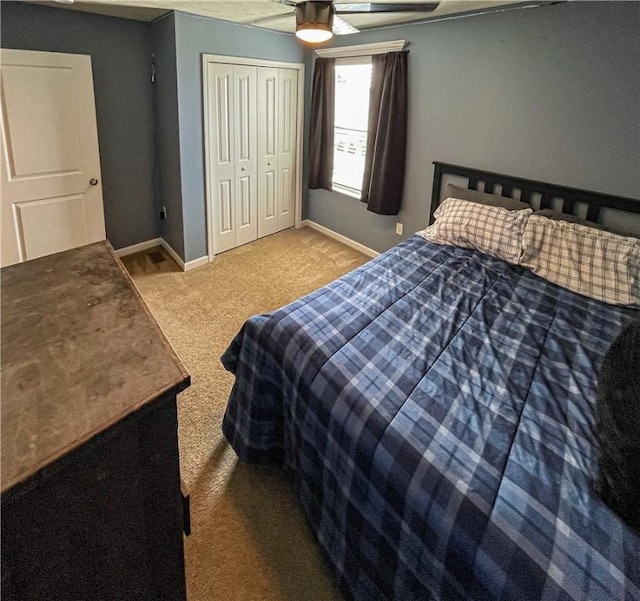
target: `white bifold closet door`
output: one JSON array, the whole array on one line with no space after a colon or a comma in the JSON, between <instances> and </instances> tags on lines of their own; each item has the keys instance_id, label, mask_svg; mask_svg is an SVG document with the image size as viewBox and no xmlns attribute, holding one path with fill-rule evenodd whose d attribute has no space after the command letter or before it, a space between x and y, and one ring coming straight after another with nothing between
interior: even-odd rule
<instances>
[{"instance_id":1,"label":"white bifold closet door","mask_svg":"<svg viewBox=\"0 0 640 601\"><path fill-rule=\"evenodd\" d=\"M209 84L211 88L209 96L210 156L212 170L213 226L213 239L215 252L219 253L257 239L257 116L256 95L257 67L216 63L209 65Z\"/></svg>"},{"instance_id":2,"label":"white bifold closet door","mask_svg":"<svg viewBox=\"0 0 640 601\"><path fill-rule=\"evenodd\" d=\"M298 83L296 69L238 65L208 62L208 100L210 193L212 238L214 253L220 253L240 245L293 226L295 210Z\"/></svg>"},{"instance_id":3,"label":"white bifold closet door","mask_svg":"<svg viewBox=\"0 0 640 601\"><path fill-rule=\"evenodd\" d=\"M294 225L297 106L297 71L293 69L260 67L258 71L258 182L258 237L262 237L285 229Z\"/></svg>"}]
</instances>

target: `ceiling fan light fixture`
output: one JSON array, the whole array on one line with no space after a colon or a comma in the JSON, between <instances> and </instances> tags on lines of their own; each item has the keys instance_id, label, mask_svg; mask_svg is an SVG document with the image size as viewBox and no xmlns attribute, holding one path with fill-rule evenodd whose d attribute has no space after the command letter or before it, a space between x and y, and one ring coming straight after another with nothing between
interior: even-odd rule
<instances>
[{"instance_id":1,"label":"ceiling fan light fixture","mask_svg":"<svg viewBox=\"0 0 640 601\"><path fill-rule=\"evenodd\" d=\"M332 28L334 11L332 2L309 0L296 6L296 37L307 43L314 44L325 42L329 40L333 37L333 33Z\"/></svg>"},{"instance_id":2,"label":"ceiling fan light fixture","mask_svg":"<svg viewBox=\"0 0 640 601\"><path fill-rule=\"evenodd\" d=\"M333 37L332 31L317 24L312 25L298 26L296 29L296 37L305 42L313 44L325 42L329 40Z\"/></svg>"}]
</instances>

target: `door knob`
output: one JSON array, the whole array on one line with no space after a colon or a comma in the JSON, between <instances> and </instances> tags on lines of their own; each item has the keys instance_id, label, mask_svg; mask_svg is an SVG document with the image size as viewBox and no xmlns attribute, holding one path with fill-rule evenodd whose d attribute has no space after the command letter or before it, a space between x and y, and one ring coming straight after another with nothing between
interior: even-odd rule
<instances>
[{"instance_id":1,"label":"door knob","mask_svg":"<svg viewBox=\"0 0 640 601\"><path fill-rule=\"evenodd\" d=\"M241 171L245 171L247 169L245 167L241 167Z\"/></svg>"},{"instance_id":2,"label":"door knob","mask_svg":"<svg viewBox=\"0 0 640 601\"><path fill-rule=\"evenodd\" d=\"M98 183L98 179L94 178L92 178L89 180L89 184L92 186L96 186Z\"/></svg>"}]
</instances>

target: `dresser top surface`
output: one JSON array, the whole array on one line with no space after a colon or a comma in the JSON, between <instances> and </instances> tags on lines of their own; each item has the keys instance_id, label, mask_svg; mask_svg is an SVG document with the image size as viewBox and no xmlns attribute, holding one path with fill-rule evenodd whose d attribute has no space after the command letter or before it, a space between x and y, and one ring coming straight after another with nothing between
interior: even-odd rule
<instances>
[{"instance_id":1,"label":"dresser top surface","mask_svg":"<svg viewBox=\"0 0 640 601\"><path fill-rule=\"evenodd\" d=\"M4 268L1 273L1 491L5 491L164 393L176 393L188 386L190 376L170 345L108 242L94 244Z\"/></svg>"}]
</instances>

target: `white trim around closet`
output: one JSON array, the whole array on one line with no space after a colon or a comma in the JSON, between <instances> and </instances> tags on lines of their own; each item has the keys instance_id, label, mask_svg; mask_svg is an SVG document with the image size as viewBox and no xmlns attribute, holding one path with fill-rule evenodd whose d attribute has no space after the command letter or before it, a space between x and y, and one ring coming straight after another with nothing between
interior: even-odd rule
<instances>
[{"instance_id":1,"label":"white trim around closet","mask_svg":"<svg viewBox=\"0 0 640 601\"><path fill-rule=\"evenodd\" d=\"M210 196L211 186L211 176L208 158L210 154L209 142L208 97L208 75L207 64L212 63L221 63L239 65L247 65L261 67L272 67L294 69L298 71L296 154L296 190L294 214L294 226L299 228L302 218L302 183L303 161L303 132L305 68L304 63L297 63L220 55L202 54L202 69L203 77L202 81L205 154L205 177L206 189L205 193L207 234L207 251L209 261L213 261L214 255L211 235L213 215L211 214L212 200Z\"/></svg>"}]
</instances>

